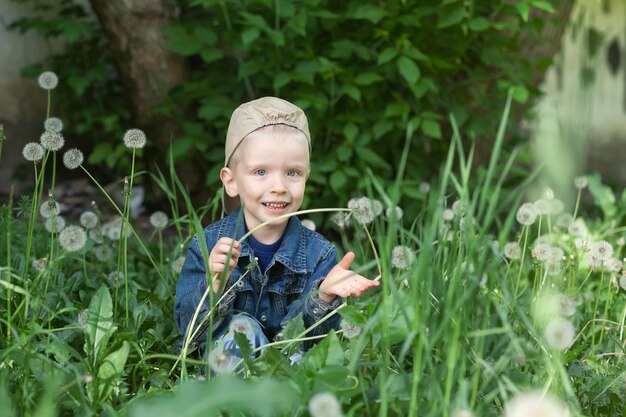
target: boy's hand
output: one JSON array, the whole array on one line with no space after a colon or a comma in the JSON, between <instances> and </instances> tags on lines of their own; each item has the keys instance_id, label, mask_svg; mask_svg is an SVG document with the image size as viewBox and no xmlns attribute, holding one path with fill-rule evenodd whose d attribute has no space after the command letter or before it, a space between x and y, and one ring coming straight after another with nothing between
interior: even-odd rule
<instances>
[{"instance_id":1,"label":"boy's hand","mask_svg":"<svg viewBox=\"0 0 626 417\"><path fill-rule=\"evenodd\" d=\"M348 252L337 265L333 268L322 282L319 288L319 297L325 302L330 303L334 301L337 296L342 297L357 297L361 295L371 288L381 284L377 281L370 280L349 270L350 265L356 256L353 252Z\"/></svg>"},{"instance_id":2,"label":"boy's hand","mask_svg":"<svg viewBox=\"0 0 626 417\"><path fill-rule=\"evenodd\" d=\"M218 292L220 285L222 274L227 268L226 278L228 278L237 264L238 259L240 252L241 246L239 242L227 237L222 237L217 242L209 254L209 268L211 276L218 274L218 278L213 281L213 289L214 293ZM228 260L228 269L226 264ZM229 258L229 252L230 254L230 261Z\"/></svg>"}]
</instances>

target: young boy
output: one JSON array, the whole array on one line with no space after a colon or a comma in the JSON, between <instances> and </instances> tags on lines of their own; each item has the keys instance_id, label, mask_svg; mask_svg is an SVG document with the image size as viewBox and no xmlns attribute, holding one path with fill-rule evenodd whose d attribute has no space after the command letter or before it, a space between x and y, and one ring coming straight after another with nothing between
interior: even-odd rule
<instances>
[{"instance_id":1,"label":"young boy","mask_svg":"<svg viewBox=\"0 0 626 417\"><path fill-rule=\"evenodd\" d=\"M267 221L286 214L296 212L300 207L309 173L311 144L307 118L300 108L284 100L273 97L264 97L241 105L232 114L226 138L225 164L220 173L224 191L223 204L227 216L204 229L204 236L210 252L208 262L209 276L218 275L211 285L214 299L224 298L214 310L212 340L221 340L224 351L231 355L241 355L233 341L234 329L246 335L254 349L270 342L290 319L302 314L305 328L309 328L340 305L342 297L358 296L380 283L365 278L349 270L354 254L350 251L337 264L335 247L319 234L304 227L295 216L277 220L255 231L244 241L239 240L246 232ZM205 266L197 235L190 245L176 290L175 317L178 330L184 335L208 286ZM307 336L321 335L337 327L339 317L335 315L313 329ZM194 328L210 313L209 296L200 308ZM205 341L208 324L206 320L194 341ZM220 279L228 280L224 286Z\"/></svg>"}]
</instances>

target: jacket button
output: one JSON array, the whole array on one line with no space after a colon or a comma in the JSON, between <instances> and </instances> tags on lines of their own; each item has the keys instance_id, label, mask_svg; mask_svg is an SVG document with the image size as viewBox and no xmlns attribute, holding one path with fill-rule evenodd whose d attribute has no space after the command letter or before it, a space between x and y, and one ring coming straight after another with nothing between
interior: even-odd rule
<instances>
[{"instance_id":1,"label":"jacket button","mask_svg":"<svg viewBox=\"0 0 626 417\"><path fill-rule=\"evenodd\" d=\"M313 310L313 313L318 314L319 312L319 310L316 306Z\"/></svg>"},{"instance_id":2,"label":"jacket button","mask_svg":"<svg viewBox=\"0 0 626 417\"><path fill-rule=\"evenodd\" d=\"M260 318L261 321L264 322L267 320L267 317L264 313Z\"/></svg>"},{"instance_id":3,"label":"jacket button","mask_svg":"<svg viewBox=\"0 0 626 417\"><path fill-rule=\"evenodd\" d=\"M237 283L237 287L242 288L244 285L243 281L238 281Z\"/></svg>"}]
</instances>

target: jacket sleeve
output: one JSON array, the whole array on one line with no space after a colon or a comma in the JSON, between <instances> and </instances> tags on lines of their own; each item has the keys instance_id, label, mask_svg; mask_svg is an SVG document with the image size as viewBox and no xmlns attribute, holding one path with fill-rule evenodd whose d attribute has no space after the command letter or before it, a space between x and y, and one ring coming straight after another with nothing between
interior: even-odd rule
<instances>
[{"instance_id":1,"label":"jacket sleeve","mask_svg":"<svg viewBox=\"0 0 626 417\"><path fill-rule=\"evenodd\" d=\"M191 342L203 340L206 336L206 332L211 321L208 315L211 312L213 321L212 329L214 333L221 325L227 312L232 305L235 295L233 291L228 291L222 302L211 311L211 295L208 293L200 306L204 293L209 291L209 278L200 249L197 236L190 245L176 288L176 298L174 312L176 325L181 335L185 338L187 329L199 305L199 311L194 324L194 331L200 329ZM207 238L207 243L210 251L215 242ZM213 301L216 302L218 297L213 294Z\"/></svg>"},{"instance_id":2,"label":"jacket sleeve","mask_svg":"<svg viewBox=\"0 0 626 417\"><path fill-rule=\"evenodd\" d=\"M281 326L285 326L289 321L301 313L303 318L305 328L309 328L333 311L344 301L338 297L330 304L325 302L318 296L319 286L333 267L337 264L336 258L337 254L336 249L330 243L327 250L322 255L313 272L309 277L299 298L288 306L286 316L281 322ZM332 329L337 329L340 321L340 316L334 315L308 332L306 336L313 336L325 334ZM311 347L312 343L306 343L305 348Z\"/></svg>"}]
</instances>

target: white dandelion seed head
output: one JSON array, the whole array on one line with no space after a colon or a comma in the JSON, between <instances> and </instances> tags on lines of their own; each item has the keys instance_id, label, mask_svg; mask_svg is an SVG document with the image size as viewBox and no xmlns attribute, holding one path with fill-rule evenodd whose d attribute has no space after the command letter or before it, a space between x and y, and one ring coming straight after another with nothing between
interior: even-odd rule
<instances>
[{"instance_id":1,"label":"white dandelion seed head","mask_svg":"<svg viewBox=\"0 0 626 417\"><path fill-rule=\"evenodd\" d=\"M343 415L340 403L336 396L328 392L322 392L313 395L309 400L308 409L311 417L342 417Z\"/></svg>"},{"instance_id":2,"label":"white dandelion seed head","mask_svg":"<svg viewBox=\"0 0 626 417\"><path fill-rule=\"evenodd\" d=\"M44 218L49 218L53 216L59 215L60 211L60 206L58 205L54 199L48 199L48 200L42 203L40 207L40 215Z\"/></svg>"},{"instance_id":3,"label":"white dandelion seed head","mask_svg":"<svg viewBox=\"0 0 626 417\"><path fill-rule=\"evenodd\" d=\"M573 236L578 237L587 236L588 234L588 230L584 221L585 220L579 219L575 219L568 227L568 233Z\"/></svg>"},{"instance_id":4,"label":"white dandelion seed head","mask_svg":"<svg viewBox=\"0 0 626 417\"><path fill-rule=\"evenodd\" d=\"M565 208L565 204L559 199L552 199L554 200L549 200L549 204L550 208L549 209L550 214L555 215L557 215L563 212Z\"/></svg>"},{"instance_id":5,"label":"white dandelion seed head","mask_svg":"<svg viewBox=\"0 0 626 417\"><path fill-rule=\"evenodd\" d=\"M626 245L626 238L622 237L621 237L616 240L616 245L621 247Z\"/></svg>"},{"instance_id":6,"label":"white dandelion seed head","mask_svg":"<svg viewBox=\"0 0 626 417\"><path fill-rule=\"evenodd\" d=\"M116 271L113 271L109 273L107 277L107 281L111 287L116 288L114 287L120 286L124 279L124 274L121 270L120 272Z\"/></svg>"},{"instance_id":7,"label":"white dandelion seed head","mask_svg":"<svg viewBox=\"0 0 626 417\"><path fill-rule=\"evenodd\" d=\"M372 199L372 207L375 216L379 216L382 214L383 210L383 203L376 199Z\"/></svg>"},{"instance_id":8,"label":"white dandelion seed head","mask_svg":"<svg viewBox=\"0 0 626 417\"><path fill-rule=\"evenodd\" d=\"M459 228L462 232L465 228L465 224L469 219L469 223L468 224L474 225L476 224L476 220L472 217L464 216L460 218L459 223Z\"/></svg>"},{"instance_id":9,"label":"white dandelion seed head","mask_svg":"<svg viewBox=\"0 0 626 417\"><path fill-rule=\"evenodd\" d=\"M503 251L505 257L512 260L516 260L521 258L521 249L518 243L516 242L509 242L505 244Z\"/></svg>"},{"instance_id":10,"label":"white dandelion seed head","mask_svg":"<svg viewBox=\"0 0 626 417\"><path fill-rule=\"evenodd\" d=\"M65 142L62 134L50 131L45 131L40 137L40 143L44 149L52 151L57 151L62 148Z\"/></svg>"},{"instance_id":11,"label":"white dandelion seed head","mask_svg":"<svg viewBox=\"0 0 626 417\"><path fill-rule=\"evenodd\" d=\"M429 192L431 190L431 186L430 184L426 182L423 182L419 184L419 191L425 194Z\"/></svg>"},{"instance_id":12,"label":"white dandelion seed head","mask_svg":"<svg viewBox=\"0 0 626 417\"><path fill-rule=\"evenodd\" d=\"M58 76L54 72L50 71L45 71L39 75L38 79L38 83L41 88L47 90L52 90L57 87L58 83Z\"/></svg>"},{"instance_id":13,"label":"white dandelion seed head","mask_svg":"<svg viewBox=\"0 0 626 417\"><path fill-rule=\"evenodd\" d=\"M179 256L181 257L177 257L173 262L172 260L171 266L174 273L179 274L181 273L185 260L185 256Z\"/></svg>"},{"instance_id":14,"label":"white dandelion seed head","mask_svg":"<svg viewBox=\"0 0 626 417\"><path fill-rule=\"evenodd\" d=\"M623 267L623 265L622 261L617 258L613 257L606 262L605 261L604 266L607 272L612 273L617 273L621 271Z\"/></svg>"},{"instance_id":15,"label":"white dandelion seed head","mask_svg":"<svg viewBox=\"0 0 626 417\"><path fill-rule=\"evenodd\" d=\"M88 233L89 237L96 243L99 244L103 243L103 235L100 230L99 230L95 228L94 229L90 229Z\"/></svg>"},{"instance_id":16,"label":"white dandelion seed head","mask_svg":"<svg viewBox=\"0 0 626 417\"><path fill-rule=\"evenodd\" d=\"M102 225L102 232L105 236L111 240L115 241L120 240L122 232L122 228L124 225L124 230L127 238L132 234L129 225L125 224L121 216L115 216L114 218L107 222Z\"/></svg>"},{"instance_id":17,"label":"white dandelion seed head","mask_svg":"<svg viewBox=\"0 0 626 417\"><path fill-rule=\"evenodd\" d=\"M92 229L96 227L98 223L98 218L97 216L94 212L90 211L84 211L80 216L80 224L87 229Z\"/></svg>"},{"instance_id":18,"label":"white dandelion seed head","mask_svg":"<svg viewBox=\"0 0 626 417\"><path fill-rule=\"evenodd\" d=\"M626 276L621 276L619 280L619 285L622 289L622 290L626 291Z\"/></svg>"},{"instance_id":19,"label":"white dandelion seed head","mask_svg":"<svg viewBox=\"0 0 626 417\"><path fill-rule=\"evenodd\" d=\"M44 128L46 131L50 131L56 133L61 133L63 129L63 124L62 120L56 117L50 117L44 121Z\"/></svg>"},{"instance_id":20,"label":"white dandelion seed head","mask_svg":"<svg viewBox=\"0 0 626 417\"><path fill-rule=\"evenodd\" d=\"M445 209L442 214L442 217L444 221L451 221L454 219L455 215L454 211L451 209Z\"/></svg>"},{"instance_id":21,"label":"white dandelion seed head","mask_svg":"<svg viewBox=\"0 0 626 417\"><path fill-rule=\"evenodd\" d=\"M594 300L594 296L592 292L591 291L587 291L583 294L583 298L588 301L592 301Z\"/></svg>"},{"instance_id":22,"label":"white dandelion seed head","mask_svg":"<svg viewBox=\"0 0 626 417\"><path fill-rule=\"evenodd\" d=\"M167 225L169 220L167 214L162 211L154 211L156 212L152 213L149 219L150 222L153 227L158 230L164 229Z\"/></svg>"},{"instance_id":23,"label":"white dandelion seed head","mask_svg":"<svg viewBox=\"0 0 626 417\"><path fill-rule=\"evenodd\" d=\"M94 256L101 262L105 262L111 259L113 253L110 247L108 246L102 245L98 245L100 246L95 246L93 249Z\"/></svg>"},{"instance_id":24,"label":"white dandelion seed head","mask_svg":"<svg viewBox=\"0 0 626 417\"><path fill-rule=\"evenodd\" d=\"M555 225L563 229L566 229L570 226L573 221L573 217L571 214L567 213L562 213L556 218Z\"/></svg>"},{"instance_id":25,"label":"white dandelion seed head","mask_svg":"<svg viewBox=\"0 0 626 417\"><path fill-rule=\"evenodd\" d=\"M78 313L77 320L78 324L82 327L84 327L87 325L89 313L88 309L83 309Z\"/></svg>"},{"instance_id":26,"label":"white dandelion seed head","mask_svg":"<svg viewBox=\"0 0 626 417\"><path fill-rule=\"evenodd\" d=\"M569 317L573 316L576 312L576 308L582 303L570 298L562 293L559 298L560 305L561 309L561 315L565 317Z\"/></svg>"},{"instance_id":27,"label":"white dandelion seed head","mask_svg":"<svg viewBox=\"0 0 626 417\"><path fill-rule=\"evenodd\" d=\"M23 149L22 153L25 159L32 162L40 161L43 157L45 152L43 147L38 143L32 142L25 145Z\"/></svg>"},{"instance_id":28,"label":"white dandelion seed head","mask_svg":"<svg viewBox=\"0 0 626 417\"><path fill-rule=\"evenodd\" d=\"M548 255L548 262L555 263L559 263L563 260L565 255L563 250L560 247L552 246Z\"/></svg>"},{"instance_id":29,"label":"white dandelion seed head","mask_svg":"<svg viewBox=\"0 0 626 417\"><path fill-rule=\"evenodd\" d=\"M401 220L403 216L403 209L398 206L394 206L396 207L390 207L386 209L385 214L388 219L392 219L392 215L395 220Z\"/></svg>"},{"instance_id":30,"label":"white dandelion seed head","mask_svg":"<svg viewBox=\"0 0 626 417\"><path fill-rule=\"evenodd\" d=\"M43 258L33 259L31 263L31 265L35 270L38 273L44 270L47 265L47 259L48 258L44 257Z\"/></svg>"},{"instance_id":31,"label":"white dandelion seed head","mask_svg":"<svg viewBox=\"0 0 626 417\"><path fill-rule=\"evenodd\" d=\"M375 216L372 200L366 197L362 197L358 198L352 199L348 202L348 206L351 210L352 215L356 222L360 224L365 225L370 224L374 220Z\"/></svg>"},{"instance_id":32,"label":"white dandelion seed head","mask_svg":"<svg viewBox=\"0 0 626 417\"><path fill-rule=\"evenodd\" d=\"M84 161L84 156L81 150L73 148L66 151L63 156L63 162L66 167L71 170L78 168Z\"/></svg>"},{"instance_id":33,"label":"white dandelion seed head","mask_svg":"<svg viewBox=\"0 0 626 417\"><path fill-rule=\"evenodd\" d=\"M392 252L391 263L394 268L401 269L407 269L411 266L415 259L414 251L410 247L400 245L393 248Z\"/></svg>"},{"instance_id":34,"label":"white dandelion seed head","mask_svg":"<svg viewBox=\"0 0 626 417\"><path fill-rule=\"evenodd\" d=\"M550 187L546 187L543 191L542 194L542 198L547 200L551 200L555 198L554 192Z\"/></svg>"},{"instance_id":35,"label":"white dandelion seed head","mask_svg":"<svg viewBox=\"0 0 626 417\"><path fill-rule=\"evenodd\" d=\"M302 219L301 222L302 226L310 230L316 231L316 225L314 221L310 219Z\"/></svg>"},{"instance_id":36,"label":"white dandelion seed head","mask_svg":"<svg viewBox=\"0 0 626 417\"><path fill-rule=\"evenodd\" d=\"M532 251L532 256L538 260L538 261L545 262L550 260L553 248L551 244L547 243L540 243L535 245Z\"/></svg>"},{"instance_id":37,"label":"white dandelion seed head","mask_svg":"<svg viewBox=\"0 0 626 417\"><path fill-rule=\"evenodd\" d=\"M343 319L342 319L340 324L341 328L343 331L343 336L347 339L351 339L355 337L359 336L362 330L361 327Z\"/></svg>"},{"instance_id":38,"label":"white dandelion seed head","mask_svg":"<svg viewBox=\"0 0 626 417\"><path fill-rule=\"evenodd\" d=\"M459 215L459 216L463 215L466 211L465 204L460 200L455 200L453 203L451 208L455 215Z\"/></svg>"},{"instance_id":39,"label":"white dandelion seed head","mask_svg":"<svg viewBox=\"0 0 626 417\"><path fill-rule=\"evenodd\" d=\"M562 317L553 317L548 323L545 329L544 334L545 339L549 346L557 350L565 350L570 346L574 339L576 331L572 322Z\"/></svg>"},{"instance_id":40,"label":"white dandelion seed head","mask_svg":"<svg viewBox=\"0 0 626 417\"><path fill-rule=\"evenodd\" d=\"M59 235L59 243L65 250L69 252L73 252L81 250L85 246L87 239L87 235L85 231L82 227L71 225L61 231Z\"/></svg>"},{"instance_id":41,"label":"white dandelion seed head","mask_svg":"<svg viewBox=\"0 0 626 417\"><path fill-rule=\"evenodd\" d=\"M335 213L331 216L331 220L336 227L341 230L345 229L348 226L349 222L349 214L346 212L341 211Z\"/></svg>"},{"instance_id":42,"label":"white dandelion seed head","mask_svg":"<svg viewBox=\"0 0 626 417\"><path fill-rule=\"evenodd\" d=\"M591 246L588 240L578 238L574 240L575 247L576 247L578 251L585 252L589 251Z\"/></svg>"},{"instance_id":43,"label":"white dandelion seed head","mask_svg":"<svg viewBox=\"0 0 626 417\"><path fill-rule=\"evenodd\" d=\"M613 248L611 244L604 240L602 240L593 244L591 248L591 256L600 262L605 262L610 260L613 255Z\"/></svg>"},{"instance_id":44,"label":"white dandelion seed head","mask_svg":"<svg viewBox=\"0 0 626 417\"><path fill-rule=\"evenodd\" d=\"M236 356L228 354L221 346L217 346L211 350L208 357L210 366L213 371L218 374L230 374L235 370L237 365L240 359Z\"/></svg>"},{"instance_id":45,"label":"white dandelion seed head","mask_svg":"<svg viewBox=\"0 0 626 417\"><path fill-rule=\"evenodd\" d=\"M144 147L146 143L146 135L142 130L138 129L128 129L124 135L123 140L124 144L129 148L134 149L139 149Z\"/></svg>"},{"instance_id":46,"label":"white dandelion seed head","mask_svg":"<svg viewBox=\"0 0 626 417\"><path fill-rule=\"evenodd\" d=\"M455 409L451 415L453 417L474 417L474 415L471 410L465 409Z\"/></svg>"},{"instance_id":47,"label":"white dandelion seed head","mask_svg":"<svg viewBox=\"0 0 626 417\"><path fill-rule=\"evenodd\" d=\"M533 203L533 205L536 211L541 215L550 214L551 212L551 206L549 201L545 199L539 199Z\"/></svg>"},{"instance_id":48,"label":"white dandelion seed head","mask_svg":"<svg viewBox=\"0 0 626 417\"><path fill-rule=\"evenodd\" d=\"M253 326L250 321L250 319L246 319L242 317L236 317L231 320L229 326L229 330L234 333L241 333L250 339L250 338L254 339L254 330Z\"/></svg>"},{"instance_id":49,"label":"white dandelion seed head","mask_svg":"<svg viewBox=\"0 0 626 417\"><path fill-rule=\"evenodd\" d=\"M58 233L62 231L65 227L65 220L63 217L59 216L53 216L48 218L47 218L44 226L47 231L51 233L56 232L54 233Z\"/></svg>"},{"instance_id":50,"label":"white dandelion seed head","mask_svg":"<svg viewBox=\"0 0 626 417\"><path fill-rule=\"evenodd\" d=\"M574 178L574 184L577 189L583 189L587 187L588 185L588 181L586 177L584 176L581 176Z\"/></svg>"},{"instance_id":51,"label":"white dandelion seed head","mask_svg":"<svg viewBox=\"0 0 626 417\"><path fill-rule=\"evenodd\" d=\"M530 203L524 203L518 210L516 214L516 218L518 222L522 225L528 226L533 225L536 219L539 214L536 209L534 205Z\"/></svg>"},{"instance_id":52,"label":"white dandelion seed head","mask_svg":"<svg viewBox=\"0 0 626 417\"><path fill-rule=\"evenodd\" d=\"M561 264L560 262L556 262L548 261L545 265L546 271L548 275L553 276L557 276L561 273L562 269Z\"/></svg>"},{"instance_id":53,"label":"white dandelion seed head","mask_svg":"<svg viewBox=\"0 0 626 417\"><path fill-rule=\"evenodd\" d=\"M566 405L556 398L549 395L545 395L540 390L517 394L506 403L504 409L504 417L571 417L570 412Z\"/></svg>"}]
</instances>

